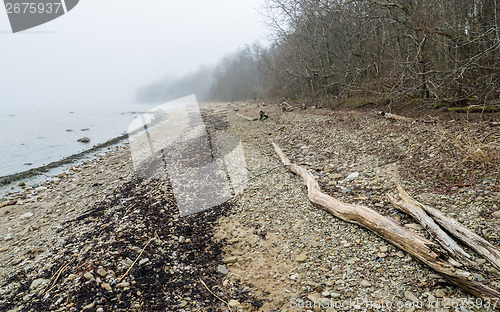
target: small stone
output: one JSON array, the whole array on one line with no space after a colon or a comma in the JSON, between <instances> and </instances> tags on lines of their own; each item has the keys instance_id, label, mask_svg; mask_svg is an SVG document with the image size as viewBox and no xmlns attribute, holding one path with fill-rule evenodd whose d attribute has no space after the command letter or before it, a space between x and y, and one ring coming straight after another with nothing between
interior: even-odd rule
<instances>
[{"instance_id":1,"label":"small stone","mask_svg":"<svg viewBox=\"0 0 500 312\"><path fill-rule=\"evenodd\" d=\"M119 283L115 286L118 288L122 288L129 287L130 285L130 283L128 282L122 282L120 283Z\"/></svg>"},{"instance_id":2,"label":"small stone","mask_svg":"<svg viewBox=\"0 0 500 312\"><path fill-rule=\"evenodd\" d=\"M110 284L108 283L102 283L101 286L103 288L107 291L112 291L112 288Z\"/></svg>"},{"instance_id":3,"label":"small stone","mask_svg":"<svg viewBox=\"0 0 500 312\"><path fill-rule=\"evenodd\" d=\"M312 293L308 295L307 298L309 300L312 302L317 302L321 297L322 296L318 293Z\"/></svg>"},{"instance_id":4,"label":"small stone","mask_svg":"<svg viewBox=\"0 0 500 312\"><path fill-rule=\"evenodd\" d=\"M344 180L347 181L351 181L357 179L359 177L359 173L357 172L353 172L355 173L352 173L345 178Z\"/></svg>"},{"instance_id":5,"label":"small stone","mask_svg":"<svg viewBox=\"0 0 500 312\"><path fill-rule=\"evenodd\" d=\"M40 193L45 191L49 188L41 186L36 188L35 189L34 191L37 193Z\"/></svg>"},{"instance_id":6,"label":"small stone","mask_svg":"<svg viewBox=\"0 0 500 312\"><path fill-rule=\"evenodd\" d=\"M326 312L336 312L338 311L331 307L327 309Z\"/></svg>"},{"instance_id":7,"label":"small stone","mask_svg":"<svg viewBox=\"0 0 500 312\"><path fill-rule=\"evenodd\" d=\"M0 252L4 252L8 250L10 248L7 246L3 246L5 247L0 248Z\"/></svg>"},{"instance_id":8,"label":"small stone","mask_svg":"<svg viewBox=\"0 0 500 312\"><path fill-rule=\"evenodd\" d=\"M295 260L300 263L302 263L306 261L307 257L307 255L305 254L301 254L297 256Z\"/></svg>"},{"instance_id":9,"label":"small stone","mask_svg":"<svg viewBox=\"0 0 500 312\"><path fill-rule=\"evenodd\" d=\"M333 173L328 176L331 179L337 180L343 178L343 175L338 173Z\"/></svg>"},{"instance_id":10,"label":"small stone","mask_svg":"<svg viewBox=\"0 0 500 312\"><path fill-rule=\"evenodd\" d=\"M441 279L442 277L442 276L438 274L433 273L428 275L430 276L428 277L435 279Z\"/></svg>"},{"instance_id":11,"label":"small stone","mask_svg":"<svg viewBox=\"0 0 500 312\"><path fill-rule=\"evenodd\" d=\"M77 142L84 143L89 143L91 141L88 137L84 137L79 139L78 138Z\"/></svg>"},{"instance_id":12,"label":"small stone","mask_svg":"<svg viewBox=\"0 0 500 312\"><path fill-rule=\"evenodd\" d=\"M481 274L474 273L476 274L473 274L474 280L475 278L478 282L482 282L486 280L485 279Z\"/></svg>"},{"instance_id":13,"label":"small stone","mask_svg":"<svg viewBox=\"0 0 500 312\"><path fill-rule=\"evenodd\" d=\"M184 243L186 240L184 236L180 236L178 239L179 243Z\"/></svg>"},{"instance_id":14,"label":"small stone","mask_svg":"<svg viewBox=\"0 0 500 312\"><path fill-rule=\"evenodd\" d=\"M403 251L398 251L396 254L398 257L403 258L405 255Z\"/></svg>"},{"instance_id":15,"label":"small stone","mask_svg":"<svg viewBox=\"0 0 500 312\"><path fill-rule=\"evenodd\" d=\"M384 258L388 255L385 253L379 253L376 255L380 258Z\"/></svg>"},{"instance_id":16,"label":"small stone","mask_svg":"<svg viewBox=\"0 0 500 312\"><path fill-rule=\"evenodd\" d=\"M324 291L320 294L324 297L329 297L330 296L330 292L328 291Z\"/></svg>"},{"instance_id":17,"label":"small stone","mask_svg":"<svg viewBox=\"0 0 500 312\"><path fill-rule=\"evenodd\" d=\"M441 289L438 289L435 293L435 297L439 298L443 298L445 296L445 292Z\"/></svg>"},{"instance_id":18,"label":"small stone","mask_svg":"<svg viewBox=\"0 0 500 312\"><path fill-rule=\"evenodd\" d=\"M227 267L223 265L219 265L217 268L217 271L223 274L227 274L229 271Z\"/></svg>"},{"instance_id":19,"label":"small stone","mask_svg":"<svg viewBox=\"0 0 500 312\"><path fill-rule=\"evenodd\" d=\"M70 274L68 277L69 280L74 280L79 276L76 274Z\"/></svg>"},{"instance_id":20,"label":"small stone","mask_svg":"<svg viewBox=\"0 0 500 312\"><path fill-rule=\"evenodd\" d=\"M87 305L82 308L84 310L92 309L95 305L95 303L93 302Z\"/></svg>"},{"instance_id":21,"label":"small stone","mask_svg":"<svg viewBox=\"0 0 500 312\"><path fill-rule=\"evenodd\" d=\"M105 277L107 274L106 270L102 269L104 268L99 268L96 273L100 276L103 277Z\"/></svg>"},{"instance_id":22,"label":"small stone","mask_svg":"<svg viewBox=\"0 0 500 312\"><path fill-rule=\"evenodd\" d=\"M425 229L419 224L411 223L409 224L405 224L405 227L418 231Z\"/></svg>"},{"instance_id":23,"label":"small stone","mask_svg":"<svg viewBox=\"0 0 500 312\"><path fill-rule=\"evenodd\" d=\"M93 274L89 273L91 272L87 272L84 274L84 278L88 280L90 280L94 278Z\"/></svg>"},{"instance_id":24,"label":"small stone","mask_svg":"<svg viewBox=\"0 0 500 312\"><path fill-rule=\"evenodd\" d=\"M95 311L98 312L104 312L104 309L101 307L100 307Z\"/></svg>"},{"instance_id":25,"label":"small stone","mask_svg":"<svg viewBox=\"0 0 500 312\"><path fill-rule=\"evenodd\" d=\"M38 278L38 279L33 280L30 286L30 289L36 289L43 284L47 283L49 281L47 280L42 278Z\"/></svg>"},{"instance_id":26,"label":"small stone","mask_svg":"<svg viewBox=\"0 0 500 312\"><path fill-rule=\"evenodd\" d=\"M360 284L361 286L366 287L371 287L372 285L371 283L366 280L362 280Z\"/></svg>"},{"instance_id":27,"label":"small stone","mask_svg":"<svg viewBox=\"0 0 500 312\"><path fill-rule=\"evenodd\" d=\"M407 300L415 302L418 302L419 301L415 294L414 294L410 291L405 291L404 296Z\"/></svg>"},{"instance_id":28,"label":"small stone","mask_svg":"<svg viewBox=\"0 0 500 312\"><path fill-rule=\"evenodd\" d=\"M228 303L228 305L232 307L236 307L240 305L240 303L236 300L232 299L234 300L230 300Z\"/></svg>"},{"instance_id":29,"label":"small stone","mask_svg":"<svg viewBox=\"0 0 500 312\"><path fill-rule=\"evenodd\" d=\"M145 259L141 259L139 262L139 265L143 265L148 263L149 261L149 259L147 258L143 258Z\"/></svg>"},{"instance_id":30,"label":"small stone","mask_svg":"<svg viewBox=\"0 0 500 312\"><path fill-rule=\"evenodd\" d=\"M330 297L336 299L340 298L341 296L341 294L339 293L334 292L330 292Z\"/></svg>"},{"instance_id":31,"label":"small stone","mask_svg":"<svg viewBox=\"0 0 500 312\"><path fill-rule=\"evenodd\" d=\"M477 263L481 264L485 264L486 262L486 260L484 259L477 259L477 261L476 259Z\"/></svg>"},{"instance_id":32,"label":"small stone","mask_svg":"<svg viewBox=\"0 0 500 312\"><path fill-rule=\"evenodd\" d=\"M23 220L31 218L34 214L32 212L28 212L26 213L25 213L20 216L19 217L20 220Z\"/></svg>"},{"instance_id":33,"label":"small stone","mask_svg":"<svg viewBox=\"0 0 500 312\"><path fill-rule=\"evenodd\" d=\"M351 193L352 191L351 189L347 187L343 187L341 186L340 188L342 193L345 194Z\"/></svg>"},{"instance_id":34,"label":"small stone","mask_svg":"<svg viewBox=\"0 0 500 312\"><path fill-rule=\"evenodd\" d=\"M379 247L380 252L385 253L388 251L388 246L384 245Z\"/></svg>"},{"instance_id":35,"label":"small stone","mask_svg":"<svg viewBox=\"0 0 500 312\"><path fill-rule=\"evenodd\" d=\"M351 259L345 261L347 262L345 263L350 264L355 264L355 261Z\"/></svg>"},{"instance_id":36,"label":"small stone","mask_svg":"<svg viewBox=\"0 0 500 312\"><path fill-rule=\"evenodd\" d=\"M236 257L230 257L225 259L224 258L223 263L228 264L233 264L237 262L238 260L238 258Z\"/></svg>"},{"instance_id":37,"label":"small stone","mask_svg":"<svg viewBox=\"0 0 500 312\"><path fill-rule=\"evenodd\" d=\"M180 302L179 305L181 307L186 307L188 304L188 302L184 300Z\"/></svg>"}]
</instances>

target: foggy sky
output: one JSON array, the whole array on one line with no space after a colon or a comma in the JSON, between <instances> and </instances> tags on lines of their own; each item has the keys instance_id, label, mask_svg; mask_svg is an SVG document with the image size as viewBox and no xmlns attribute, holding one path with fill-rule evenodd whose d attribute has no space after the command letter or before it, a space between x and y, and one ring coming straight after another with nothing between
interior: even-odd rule
<instances>
[{"instance_id":1,"label":"foggy sky","mask_svg":"<svg viewBox=\"0 0 500 312\"><path fill-rule=\"evenodd\" d=\"M74 110L80 107L113 108L134 101L135 92L141 86L166 76L180 76L196 70L202 64L212 65L226 54L256 40L265 41L267 31L257 10L261 7L263 0L187 0L181 1L157 0L82 0L75 8L60 18L24 32L12 34L5 9L0 8L0 110L4 113L21 109L61 109Z\"/></svg>"}]
</instances>

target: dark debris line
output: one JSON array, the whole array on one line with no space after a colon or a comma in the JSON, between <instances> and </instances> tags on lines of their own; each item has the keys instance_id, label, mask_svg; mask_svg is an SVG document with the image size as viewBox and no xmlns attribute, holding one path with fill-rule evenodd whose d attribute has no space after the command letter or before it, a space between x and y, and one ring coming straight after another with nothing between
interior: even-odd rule
<instances>
[{"instance_id":1,"label":"dark debris line","mask_svg":"<svg viewBox=\"0 0 500 312\"><path fill-rule=\"evenodd\" d=\"M117 189L104 200L94 205L90 210L73 221L67 222L59 235L69 235L65 243L66 248L52 253L65 255L36 277L49 279L57 274L58 270L68 264L49 293L36 295L27 302L23 302L23 298L29 291L29 286L33 279L29 279L7 298L7 303L0 307L0 311L8 311L14 307L25 306L21 311L55 311L65 307L64 311L89 311L96 311L100 306L106 311L219 311L223 309L220 301L207 291L199 281L200 277L214 293L225 300L235 299L241 302L248 302L257 307L261 305L260 301L250 297L238 287L222 290L223 274L217 271L217 266L222 263L223 242L216 242L213 236L213 228L218 218L229 213L232 204L228 202L203 212L180 219L171 188L166 182L158 180L145 180L136 178ZM119 279L127 270L149 240L153 239L137 262L121 282L129 282L129 288L118 288ZM101 266L111 275L101 277L96 273ZM13 277L3 287L16 279L23 279L24 271ZM109 283L113 291L104 290L101 283ZM95 278L88 280L83 275L90 271ZM81 252L77 257L74 253L75 248ZM70 274L76 274L75 280L71 280Z\"/></svg>"}]
</instances>

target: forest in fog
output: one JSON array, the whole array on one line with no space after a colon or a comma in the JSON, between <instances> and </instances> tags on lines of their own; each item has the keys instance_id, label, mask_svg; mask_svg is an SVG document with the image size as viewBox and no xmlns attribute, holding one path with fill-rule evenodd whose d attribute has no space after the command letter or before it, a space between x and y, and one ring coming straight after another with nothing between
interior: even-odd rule
<instances>
[{"instance_id":1,"label":"forest in fog","mask_svg":"<svg viewBox=\"0 0 500 312\"><path fill-rule=\"evenodd\" d=\"M167 100L195 92L201 101L232 101L254 99L321 99L326 101L355 96L383 97L392 99L407 98L470 100L480 103L497 103L500 96L500 0L413 0L409 1L395 0L267 0L262 13L267 24L272 30L272 37L266 47L258 43L250 44L227 56L212 68L205 67L180 79L159 81L141 88L137 94L139 101Z\"/></svg>"}]
</instances>

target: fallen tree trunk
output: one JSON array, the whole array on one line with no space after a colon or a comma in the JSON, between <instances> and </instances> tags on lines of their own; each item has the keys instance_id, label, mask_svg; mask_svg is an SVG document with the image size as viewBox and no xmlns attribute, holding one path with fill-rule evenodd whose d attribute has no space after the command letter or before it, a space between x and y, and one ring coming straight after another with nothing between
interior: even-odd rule
<instances>
[{"instance_id":1,"label":"fallen tree trunk","mask_svg":"<svg viewBox=\"0 0 500 312\"><path fill-rule=\"evenodd\" d=\"M420 203L411 198L401 187L398 187L400 196L405 205L410 205L416 207L425 211L439 224L451 234L482 256L491 262L490 263L500 270L500 251L483 238L464 226L454 219L448 217L438 210L437 209Z\"/></svg>"},{"instance_id":2,"label":"fallen tree trunk","mask_svg":"<svg viewBox=\"0 0 500 312\"><path fill-rule=\"evenodd\" d=\"M388 193L387 196L391 203L399 210L411 216L421 224L439 243L449 254L452 257L456 259L459 263L471 268L478 270L480 269L478 264L472 260L472 257L461 248L437 223L423 210L419 204L415 201L404 191L400 185L398 185L399 194L399 198L396 198Z\"/></svg>"},{"instance_id":3,"label":"fallen tree trunk","mask_svg":"<svg viewBox=\"0 0 500 312\"><path fill-rule=\"evenodd\" d=\"M326 194L321 192L318 184L311 173L304 167L291 163L286 156L281 150L277 144L273 143L274 148L284 165L288 167L291 171L302 177L307 187L309 200L328 212L344 221L359 225L373 232L395 246L407 252L443 276L453 284L461 288L470 294L482 298L500 298L500 292L484 284L474 281L468 279L470 273L466 271L458 269L444 259L442 254L438 245L404 228L398 223L365 206L355 205L344 203Z\"/></svg>"},{"instance_id":4,"label":"fallen tree trunk","mask_svg":"<svg viewBox=\"0 0 500 312\"><path fill-rule=\"evenodd\" d=\"M251 121L256 121L260 119L257 117L253 117L255 118L245 116L239 113L236 114L236 115L244 119Z\"/></svg>"},{"instance_id":5,"label":"fallen tree trunk","mask_svg":"<svg viewBox=\"0 0 500 312\"><path fill-rule=\"evenodd\" d=\"M413 119L406 117L397 115L390 113L388 113L381 111L380 110L379 114L387 119L402 121L409 122L413 121Z\"/></svg>"}]
</instances>

